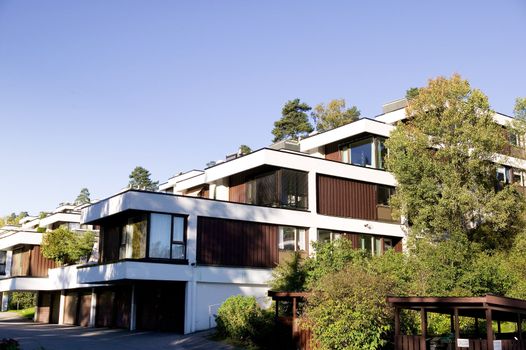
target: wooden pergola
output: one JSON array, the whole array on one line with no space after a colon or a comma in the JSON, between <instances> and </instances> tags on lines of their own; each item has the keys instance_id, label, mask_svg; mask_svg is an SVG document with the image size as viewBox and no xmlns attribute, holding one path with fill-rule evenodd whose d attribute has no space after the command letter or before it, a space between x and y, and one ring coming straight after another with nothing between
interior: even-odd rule
<instances>
[{"instance_id":1,"label":"wooden pergola","mask_svg":"<svg viewBox=\"0 0 526 350\"><path fill-rule=\"evenodd\" d=\"M517 299L492 295L488 295L481 297L388 297L387 301L395 308L395 350L425 350L429 348L426 344L427 334L427 312L451 315L451 329L454 336L454 343L451 349L498 350L526 350L522 325L523 321L526 317L526 301ZM402 335L400 329L400 313L401 309L420 311L421 326L420 335ZM460 339L460 329L459 320L460 316L474 318L475 326L478 334L478 320L486 320L486 333L484 338L477 334L476 339ZM501 332L501 322L511 322L516 323L517 330L515 334L504 336ZM497 333L493 329L493 321L497 321Z\"/></svg>"}]
</instances>

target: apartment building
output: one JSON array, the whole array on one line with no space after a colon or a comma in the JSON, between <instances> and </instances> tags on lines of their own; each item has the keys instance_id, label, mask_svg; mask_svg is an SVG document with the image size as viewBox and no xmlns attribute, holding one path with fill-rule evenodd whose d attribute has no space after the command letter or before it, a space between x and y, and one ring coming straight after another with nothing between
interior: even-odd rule
<instances>
[{"instance_id":1,"label":"apartment building","mask_svg":"<svg viewBox=\"0 0 526 350\"><path fill-rule=\"evenodd\" d=\"M405 233L403 226L392 218L388 202L396 186L395 178L383 168L387 151L384 144L396 122L406 118L403 100L384 106L384 113L374 119L363 119L326 132L312 135L298 142L285 141L246 155L231 155L225 160L203 170L194 170L172 177L155 192L128 189L81 209L80 224L100 227L98 260L79 265L56 268L49 266L47 279L31 289L39 291L36 321L146 330L162 330L189 333L215 326L214 314L221 303L229 296L239 294L252 295L264 302L273 267L295 251L312 254L312 242L333 240L345 236L353 241L355 247L378 255L391 248L402 252ZM517 142L508 149L509 156L497 158L502 164L498 175L503 183L520 181L520 186L524 185L522 145ZM494 120L504 127L512 118L497 113ZM4 286L0 280L1 290L15 290L19 285Z\"/></svg>"}]
</instances>

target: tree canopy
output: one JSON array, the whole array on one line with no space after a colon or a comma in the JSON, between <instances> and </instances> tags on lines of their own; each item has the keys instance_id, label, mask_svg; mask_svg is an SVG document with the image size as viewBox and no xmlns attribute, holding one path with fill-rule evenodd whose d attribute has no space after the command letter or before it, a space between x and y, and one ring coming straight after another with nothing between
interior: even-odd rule
<instances>
[{"instance_id":1,"label":"tree canopy","mask_svg":"<svg viewBox=\"0 0 526 350\"><path fill-rule=\"evenodd\" d=\"M520 98L521 97L517 98L515 102L514 113L515 117L519 119L526 120L526 97Z\"/></svg>"},{"instance_id":2,"label":"tree canopy","mask_svg":"<svg viewBox=\"0 0 526 350\"><path fill-rule=\"evenodd\" d=\"M240 151L241 155L245 155L251 153L252 151L252 149L248 146L244 144L241 144L239 148L239 153Z\"/></svg>"},{"instance_id":3,"label":"tree canopy","mask_svg":"<svg viewBox=\"0 0 526 350\"><path fill-rule=\"evenodd\" d=\"M360 112L356 106L346 108L346 103L345 99L336 99L329 101L326 106L322 103L315 106L311 115L317 130L321 132L330 130L337 127L356 121L360 117Z\"/></svg>"},{"instance_id":4,"label":"tree canopy","mask_svg":"<svg viewBox=\"0 0 526 350\"><path fill-rule=\"evenodd\" d=\"M66 226L62 226L50 232L44 233L41 246L43 256L47 258L52 259L61 264L72 264L77 263L82 259L88 259L92 251L95 238L94 233L89 231L82 233L77 233L70 230Z\"/></svg>"},{"instance_id":5,"label":"tree canopy","mask_svg":"<svg viewBox=\"0 0 526 350\"><path fill-rule=\"evenodd\" d=\"M410 236L416 235L438 241L452 238L467 239L478 242L487 248L508 247L516 233L520 231L523 223L524 197L512 186L499 188L496 178L496 165L493 161L495 153L500 153L507 141L501 127L494 122L487 97L479 90L471 88L468 82L457 75L448 78L441 77L429 81L427 86L419 89L419 94L410 101L407 109L408 121L398 124L386 143L389 153L387 167L394 175L398 183L397 190L391 201L397 213L407 219L410 227Z\"/></svg>"},{"instance_id":6,"label":"tree canopy","mask_svg":"<svg viewBox=\"0 0 526 350\"><path fill-rule=\"evenodd\" d=\"M278 142L284 140L291 139L296 140L307 135L314 130L309 120L307 112L311 110L311 107L305 103L300 102L300 99L297 98L293 100L287 101L282 109L282 117L274 123L274 129L271 131L274 136L273 142Z\"/></svg>"},{"instance_id":7,"label":"tree canopy","mask_svg":"<svg viewBox=\"0 0 526 350\"><path fill-rule=\"evenodd\" d=\"M146 190L152 191L156 191L160 182L156 181L155 182L150 179L151 174L148 170L140 166L136 166L133 170L129 176L129 186L130 188Z\"/></svg>"},{"instance_id":8,"label":"tree canopy","mask_svg":"<svg viewBox=\"0 0 526 350\"><path fill-rule=\"evenodd\" d=\"M82 188L79 194L75 200L74 204L76 205L80 205L90 203L90 193L88 189L86 188Z\"/></svg>"}]
</instances>

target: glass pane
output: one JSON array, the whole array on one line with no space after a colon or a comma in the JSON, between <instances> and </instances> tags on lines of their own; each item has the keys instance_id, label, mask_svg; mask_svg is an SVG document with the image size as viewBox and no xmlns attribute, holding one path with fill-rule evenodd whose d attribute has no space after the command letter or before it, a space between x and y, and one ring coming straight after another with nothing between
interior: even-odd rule
<instances>
[{"instance_id":1,"label":"glass pane","mask_svg":"<svg viewBox=\"0 0 526 350\"><path fill-rule=\"evenodd\" d=\"M295 249L295 233L296 229L293 227L280 227L279 234L279 249L285 250L289 250L294 251Z\"/></svg>"},{"instance_id":2,"label":"glass pane","mask_svg":"<svg viewBox=\"0 0 526 350\"><path fill-rule=\"evenodd\" d=\"M351 144L351 163L355 165L366 166L371 166L372 154L372 139L369 139L360 141Z\"/></svg>"},{"instance_id":3,"label":"glass pane","mask_svg":"<svg viewBox=\"0 0 526 350\"><path fill-rule=\"evenodd\" d=\"M278 204L277 196L276 179L276 171L269 174L256 179L256 204L266 206L277 206Z\"/></svg>"},{"instance_id":4,"label":"glass pane","mask_svg":"<svg viewBox=\"0 0 526 350\"><path fill-rule=\"evenodd\" d=\"M151 214L150 219L150 234L149 257L154 258L170 258L171 215L159 214Z\"/></svg>"},{"instance_id":5,"label":"glass pane","mask_svg":"<svg viewBox=\"0 0 526 350\"><path fill-rule=\"evenodd\" d=\"M146 245L147 225L147 221L145 216L142 216L131 219L128 225L129 235L129 239L128 244L132 246L130 248L131 252L131 258L135 259L144 258L146 255Z\"/></svg>"},{"instance_id":6,"label":"glass pane","mask_svg":"<svg viewBox=\"0 0 526 350\"><path fill-rule=\"evenodd\" d=\"M297 208L307 208L308 203L307 198L308 189L307 182L307 173L285 169L280 170L281 179L281 206Z\"/></svg>"},{"instance_id":7,"label":"glass pane","mask_svg":"<svg viewBox=\"0 0 526 350\"><path fill-rule=\"evenodd\" d=\"M342 162L347 163L349 163L349 150L348 146L346 146L341 149L341 154Z\"/></svg>"},{"instance_id":8,"label":"glass pane","mask_svg":"<svg viewBox=\"0 0 526 350\"><path fill-rule=\"evenodd\" d=\"M174 215L173 220L173 234L172 241L184 242L184 225L185 221L184 218L180 217L175 217Z\"/></svg>"},{"instance_id":9,"label":"glass pane","mask_svg":"<svg viewBox=\"0 0 526 350\"><path fill-rule=\"evenodd\" d=\"M181 244L173 244L172 247L172 259L185 259L185 246Z\"/></svg>"},{"instance_id":10,"label":"glass pane","mask_svg":"<svg viewBox=\"0 0 526 350\"><path fill-rule=\"evenodd\" d=\"M384 169L385 159L387 155L387 149L384 144L385 140L386 139L378 138L377 140L376 161L376 167L379 169Z\"/></svg>"},{"instance_id":11,"label":"glass pane","mask_svg":"<svg viewBox=\"0 0 526 350\"><path fill-rule=\"evenodd\" d=\"M374 240L375 244L374 249L374 255L381 255L382 253L382 242L381 238L375 238Z\"/></svg>"},{"instance_id":12,"label":"glass pane","mask_svg":"<svg viewBox=\"0 0 526 350\"><path fill-rule=\"evenodd\" d=\"M370 253L372 252L372 244L371 240L372 238L371 236L363 235L361 237L361 249L363 249Z\"/></svg>"},{"instance_id":13,"label":"glass pane","mask_svg":"<svg viewBox=\"0 0 526 350\"><path fill-rule=\"evenodd\" d=\"M318 241L326 243L331 241L331 232L326 230L318 230Z\"/></svg>"},{"instance_id":14,"label":"glass pane","mask_svg":"<svg viewBox=\"0 0 526 350\"><path fill-rule=\"evenodd\" d=\"M384 251L386 251L392 248L392 240L390 239L384 239Z\"/></svg>"}]
</instances>

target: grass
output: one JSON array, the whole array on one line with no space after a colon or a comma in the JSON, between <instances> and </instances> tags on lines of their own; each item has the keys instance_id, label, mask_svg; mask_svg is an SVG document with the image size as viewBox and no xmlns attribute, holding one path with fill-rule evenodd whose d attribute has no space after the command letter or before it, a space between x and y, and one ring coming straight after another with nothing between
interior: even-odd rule
<instances>
[{"instance_id":1,"label":"grass","mask_svg":"<svg viewBox=\"0 0 526 350\"><path fill-rule=\"evenodd\" d=\"M31 307L29 308L18 310L8 310L8 311L17 313L21 316L29 319L33 319L35 312L35 307Z\"/></svg>"}]
</instances>

